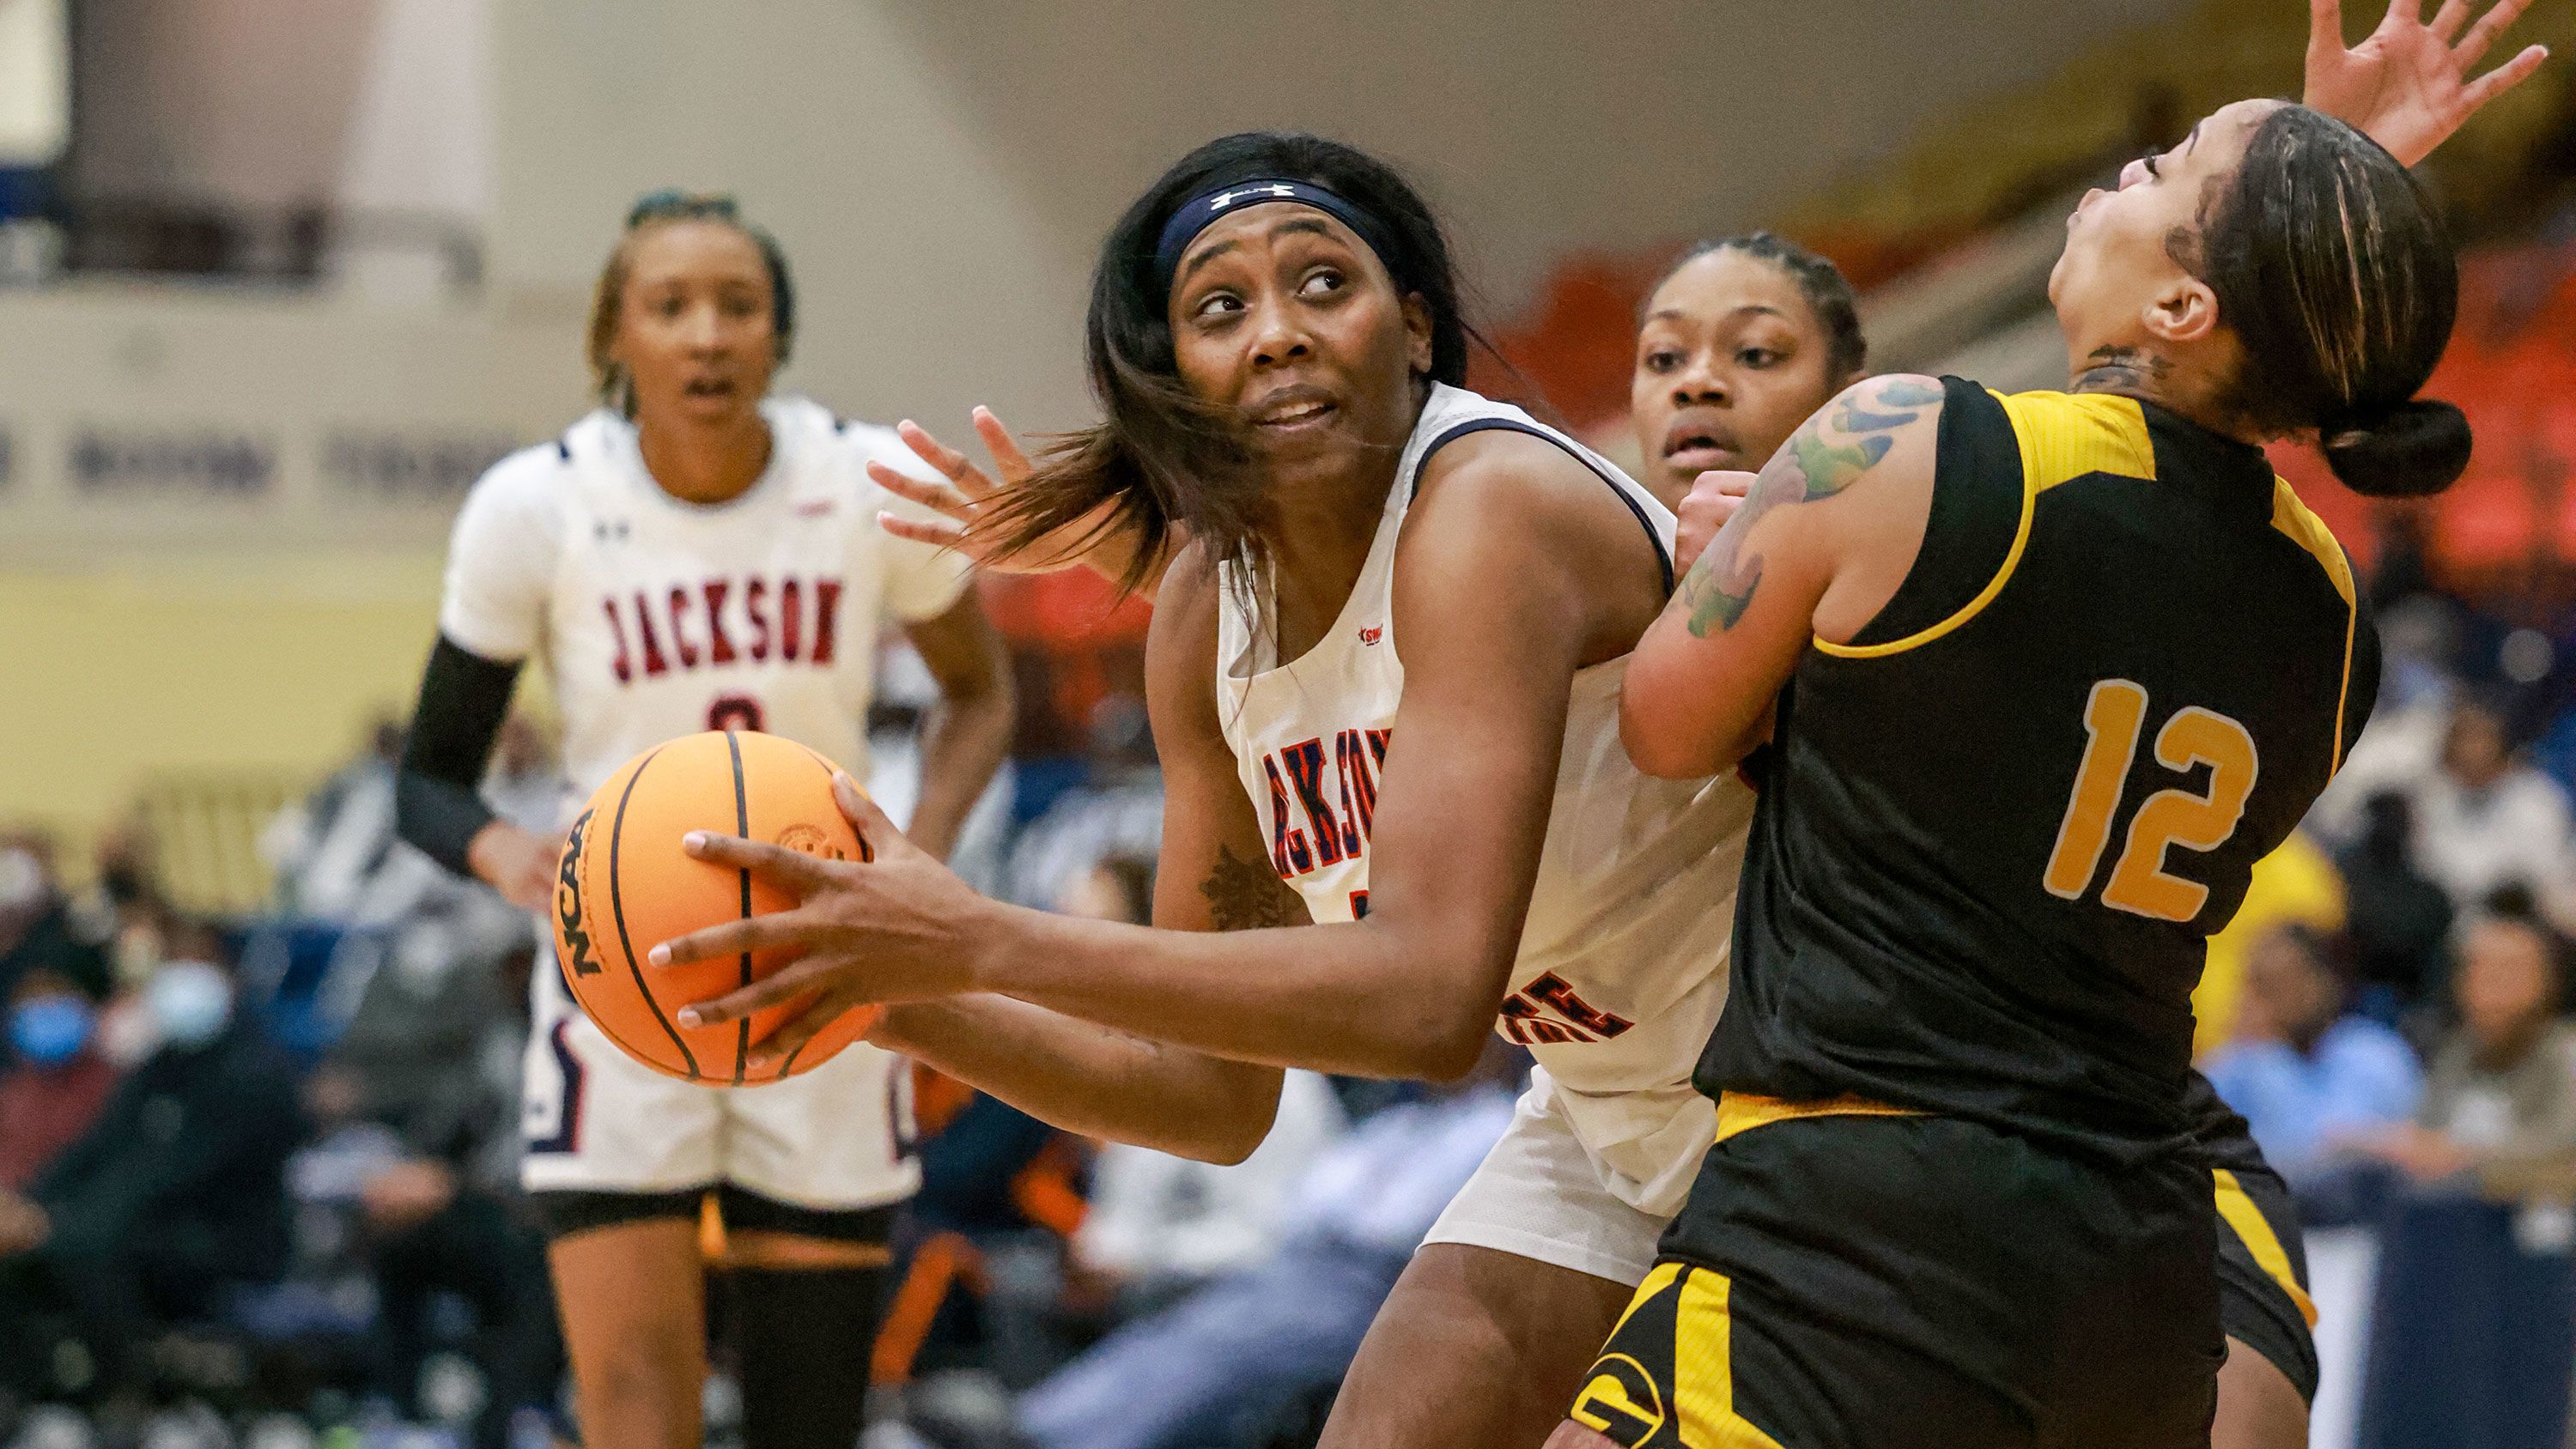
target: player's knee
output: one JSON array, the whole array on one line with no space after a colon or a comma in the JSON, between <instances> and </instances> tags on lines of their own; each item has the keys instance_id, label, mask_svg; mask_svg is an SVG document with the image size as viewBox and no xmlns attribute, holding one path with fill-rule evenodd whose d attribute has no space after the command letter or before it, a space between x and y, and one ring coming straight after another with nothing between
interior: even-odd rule
<instances>
[{"instance_id":1,"label":"player's knee","mask_svg":"<svg viewBox=\"0 0 2576 1449\"><path fill-rule=\"evenodd\" d=\"M1620 1449L1615 1440L1570 1419L1561 1423L1545 1443L1544 1449Z\"/></svg>"},{"instance_id":2,"label":"player's knee","mask_svg":"<svg viewBox=\"0 0 2576 1449\"><path fill-rule=\"evenodd\" d=\"M657 1322L631 1327L599 1350L583 1375L591 1391L616 1404L639 1406L657 1404L673 1396L675 1384L695 1385L703 1373L703 1325Z\"/></svg>"}]
</instances>

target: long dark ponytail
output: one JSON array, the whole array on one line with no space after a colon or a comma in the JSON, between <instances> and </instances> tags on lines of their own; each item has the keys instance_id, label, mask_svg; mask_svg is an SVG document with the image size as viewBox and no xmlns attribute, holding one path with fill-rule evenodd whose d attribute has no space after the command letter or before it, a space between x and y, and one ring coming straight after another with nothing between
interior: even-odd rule
<instances>
[{"instance_id":1,"label":"long dark ponytail","mask_svg":"<svg viewBox=\"0 0 2576 1449\"><path fill-rule=\"evenodd\" d=\"M1249 563L1266 556L1271 517L1262 482L1228 412L1196 397L1178 373L1165 289L1156 274L1155 245L1170 214L1193 196L1237 181L1274 178L1315 182L1369 213L1382 225L1387 254L1381 256L1399 293L1419 297L1432 321L1431 380L1456 385L1465 379L1470 339L1451 253L1439 224L1422 197L1392 167L1348 145L1296 132L1245 132L1210 141L1177 162L1125 211L1106 238L1095 269L1086 324L1086 355L1091 387L1106 416L1101 424L1066 436L1044 451L1035 474L981 525L1009 552L1069 529L1128 534L1138 544L1126 586L1134 589L1180 528L1215 561Z\"/></svg>"}]
</instances>

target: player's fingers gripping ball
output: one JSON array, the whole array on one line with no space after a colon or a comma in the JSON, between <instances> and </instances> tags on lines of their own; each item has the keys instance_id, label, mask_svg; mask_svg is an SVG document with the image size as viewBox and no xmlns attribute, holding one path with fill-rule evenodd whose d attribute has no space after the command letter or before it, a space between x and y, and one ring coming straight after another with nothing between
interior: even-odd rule
<instances>
[{"instance_id":1,"label":"player's fingers gripping ball","mask_svg":"<svg viewBox=\"0 0 2576 1449\"><path fill-rule=\"evenodd\" d=\"M726 731L687 736L649 750L617 770L592 797L570 831L557 876L554 917L557 958L569 989L593 1022L628 1055L666 1074L711 1085L753 1085L810 1070L861 1036L881 1014L878 1007L845 1012L779 1065L748 1075L744 1058L777 1024L811 1002L802 996L739 1021L687 1028L679 1022L680 1007L750 985L795 959L793 949L775 949L656 968L645 957L655 943L741 918L794 908L790 893L740 869L690 858L682 849L683 836L694 829L762 841L828 860L868 861L872 854L834 802L834 764L801 745L769 734Z\"/></svg>"}]
</instances>

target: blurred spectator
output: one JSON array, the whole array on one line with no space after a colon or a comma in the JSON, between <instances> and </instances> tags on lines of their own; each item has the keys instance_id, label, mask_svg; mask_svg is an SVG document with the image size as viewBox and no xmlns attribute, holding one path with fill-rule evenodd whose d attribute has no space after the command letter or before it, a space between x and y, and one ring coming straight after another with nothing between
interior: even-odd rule
<instances>
[{"instance_id":1,"label":"blurred spectator","mask_svg":"<svg viewBox=\"0 0 2576 1449\"><path fill-rule=\"evenodd\" d=\"M2339 851L2350 847L2361 834L2364 802L2381 792L2408 792L2437 769L2457 687L2451 671L2459 635L2458 606L2444 598L2416 597L2390 602L2379 618L2384 661L2375 705L2367 726L2302 825Z\"/></svg>"},{"instance_id":2,"label":"blurred spectator","mask_svg":"<svg viewBox=\"0 0 2576 1449\"><path fill-rule=\"evenodd\" d=\"M2506 718L2494 704L2469 698L2454 706L2444 738L2439 768L2416 783L2413 792L2418 863L2426 875L2447 891L2456 906L2476 905L2501 887L2520 884L2534 891L2545 905L2565 896L2576 875L2568 800L2553 780L2514 759Z\"/></svg>"},{"instance_id":3,"label":"blurred spectator","mask_svg":"<svg viewBox=\"0 0 2576 1449\"><path fill-rule=\"evenodd\" d=\"M1114 693L1102 699L1092 714L1084 779L1058 795L1048 809L1021 832L1008 856L1004 893L1010 901L1054 907L1074 879L1110 857L1154 858L1160 846L1163 792L1145 707L1135 696Z\"/></svg>"},{"instance_id":4,"label":"blurred spectator","mask_svg":"<svg viewBox=\"0 0 2576 1449\"><path fill-rule=\"evenodd\" d=\"M2221 1097L2247 1120L2267 1159L2294 1187L2316 1174L2345 1142L2409 1120L2422 1091L2422 1079L2411 1049L2391 1027L2345 1011L2345 990L2315 933L2293 924L2274 929L2252 951L2236 1039L2213 1056L2204 1070Z\"/></svg>"},{"instance_id":5,"label":"blurred spectator","mask_svg":"<svg viewBox=\"0 0 2576 1449\"><path fill-rule=\"evenodd\" d=\"M72 927L82 939L114 949L131 931L158 926L173 910L164 886L157 839L140 820L126 820L102 833L92 851L93 874L90 883L71 903Z\"/></svg>"},{"instance_id":6,"label":"blurred spectator","mask_svg":"<svg viewBox=\"0 0 2576 1449\"><path fill-rule=\"evenodd\" d=\"M1288 1187L1345 1128L1346 1122L1331 1086L1318 1074L1287 1072L1271 1131L1248 1159L1228 1167L1194 1161L1126 1144L1107 1144L1095 1159L1088 1211L1073 1241L1079 1295L1113 1299L1113 1321L1162 1304L1218 1274L1249 1266L1277 1245L1277 1217ZM1139 924L1150 918L1155 866L1149 858L1111 854L1065 884L1054 904L1059 913Z\"/></svg>"},{"instance_id":7,"label":"blurred spectator","mask_svg":"<svg viewBox=\"0 0 2576 1449\"><path fill-rule=\"evenodd\" d=\"M2576 1026L2557 1019L2563 944L2544 924L2527 917L2489 915L2471 923L2461 938L2454 987L2461 1020L2435 1052L2415 1124L2392 1131L2369 1145L2371 1151L2419 1182L2465 1175L2490 1197L2515 1198L2543 1188L2564 1190L2576 1168Z\"/></svg>"},{"instance_id":8,"label":"blurred spectator","mask_svg":"<svg viewBox=\"0 0 2576 1449\"><path fill-rule=\"evenodd\" d=\"M394 789L404 732L401 722L386 716L371 724L366 751L324 781L303 803L280 814L262 835L261 848L275 866L282 912L354 926L376 926L403 919L452 880L424 855L402 846L394 833Z\"/></svg>"},{"instance_id":9,"label":"blurred spectator","mask_svg":"<svg viewBox=\"0 0 2576 1449\"><path fill-rule=\"evenodd\" d=\"M2194 991L2195 1054L2207 1054L2239 1034L2238 1017L2249 955L2263 939L2284 925L2297 924L2322 935L2340 931L2346 916L2345 888L2330 858L2303 832L2291 834L2276 850L2256 863L2239 912L2209 941L2203 974Z\"/></svg>"},{"instance_id":10,"label":"blurred spectator","mask_svg":"<svg viewBox=\"0 0 2576 1449\"><path fill-rule=\"evenodd\" d=\"M40 836L25 833L0 836L0 995L10 992L22 974L41 968L68 979L95 997L109 990L110 974L106 953L75 931L70 910L55 881L50 843Z\"/></svg>"},{"instance_id":11,"label":"blurred spectator","mask_svg":"<svg viewBox=\"0 0 2576 1449\"><path fill-rule=\"evenodd\" d=\"M2349 902L2347 928L2358 985L2366 995L2385 999L2365 1005L2387 1021L2436 995L2447 956L2448 939L2455 913L2450 897L2417 866L2414 855L2413 806L2403 794L2389 790L2368 798L2363 807L2361 837L2338 858Z\"/></svg>"},{"instance_id":12,"label":"blurred spectator","mask_svg":"<svg viewBox=\"0 0 2576 1449\"><path fill-rule=\"evenodd\" d=\"M1083 918L1142 924L1150 922L1156 866L1150 857L1114 853L1099 860L1087 871L1064 884L1052 906L1057 912Z\"/></svg>"},{"instance_id":13,"label":"blurred spectator","mask_svg":"<svg viewBox=\"0 0 2576 1449\"><path fill-rule=\"evenodd\" d=\"M1089 1211L1072 1243L1080 1265L1097 1276L1094 1286L1113 1290L1123 1301L1119 1317L1165 1302L1219 1274L1247 1268L1278 1248L1284 1211L1295 1184L1347 1129L1340 1107L1326 1079L1310 1071L1287 1072L1272 1129L1248 1159L1230 1166L1216 1166L1121 1143L1103 1147L1094 1167Z\"/></svg>"},{"instance_id":14,"label":"blurred spectator","mask_svg":"<svg viewBox=\"0 0 2576 1449\"><path fill-rule=\"evenodd\" d=\"M1322 1155L1286 1193L1282 1244L1266 1261L1228 1275L1171 1308L1121 1329L1038 1385L1021 1402L1020 1429L1045 1449L1207 1449L1264 1443L1282 1419L1328 1396L1346 1370L1366 1329L1422 1237L1508 1125L1525 1059L1496 1039L1472 1076L1415 1104L1388 1109L1362 1123Z\"/></svg>"},{"instance_id":15,"label":"blurred spectator","mask_svg":"<svg viewBox=\"0 0 2576 1449\"><path fill-rule=\"evenodd\" d=\"M0 1192L21 1192L56 1155L87 1131L104 1106L117 1074L96 1048L97 1003L85 990L50 967L36 966L22 973L9 997L8 1038L12 1063L0 1071Z\"/></svg>"},{"instance_id":16,"label":"blurred spectator","mask_svg":"<svg viewBox=\"0 0 2576 1449\"><path fill-rule=\"evenodd\" d=\"M20 1193L0 1194L0 1332L18 1335L10 1380L30 1387L29 1368L61 1361L46 1343L26 1341L45 1318L67 1319L112 1389L133 1387L131 1356L158 1325L195 1319L216 1311L227 1287L267 1279L283 1264L286 1240L282 1171L299 1123L292 1066L236 1008L235 984L225 964L201 955L170 960L152 976L145 999L159 1029L157 1049L115 1088L93 1126ZM173 938L193 953L204 953L213 936L201 930Z\"/></svg>"}]
</instances>

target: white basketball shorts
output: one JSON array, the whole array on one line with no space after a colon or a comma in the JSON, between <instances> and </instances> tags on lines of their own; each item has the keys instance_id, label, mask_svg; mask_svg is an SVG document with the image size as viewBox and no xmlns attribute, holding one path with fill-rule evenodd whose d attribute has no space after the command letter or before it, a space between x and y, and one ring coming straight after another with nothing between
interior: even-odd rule
<instances>
[{"instance_id":1,"label":"white basketball shorts","mask_svg":"<svg viewBox=\"0 0 2576 1449\"><path fill-rule=\"evenodd\" d=\"M1553 1085L1541 1070L1518 1102L1512 1124L1432 1227L1424 1243L1456 1243L1492 1249L1631 1285L1641 1282L1655 1263L1657 1242L1669 1219L1640 1210L1608 1190L1556 1101Z\"/></svg>"},{"instance_id":2,"label":"white basketball shorts","mask_svg":"<svg viewBox=\"0 0 2576 1449\"><path fill-rule=\"evenodd\" d=\"M790 1206L830 1210L866 1209L907 1199L919 1188L919 1166L914 1157L909 1062L866 1043L853 1044L823 1064L786 1081L743 1088L701 1086L663 1075L626 1056L582 1013L563 984L549 944L539 951L532 983L532 1027L525 1060L523 1186L530 1191L665 1193L728 1183Z\"/></svg>"}]
</instances>

